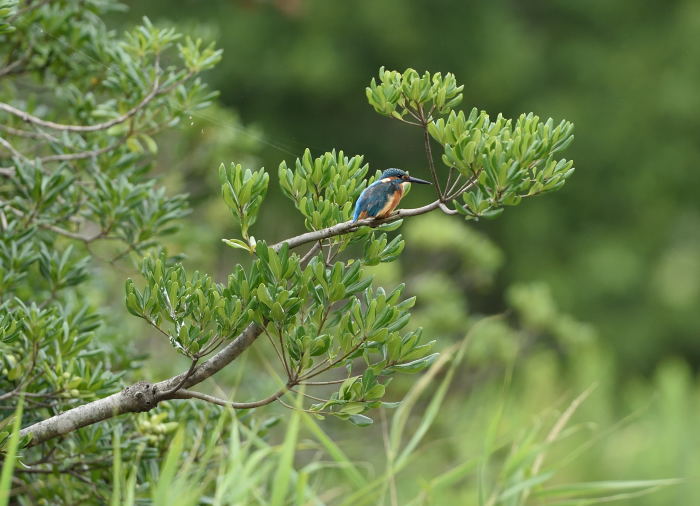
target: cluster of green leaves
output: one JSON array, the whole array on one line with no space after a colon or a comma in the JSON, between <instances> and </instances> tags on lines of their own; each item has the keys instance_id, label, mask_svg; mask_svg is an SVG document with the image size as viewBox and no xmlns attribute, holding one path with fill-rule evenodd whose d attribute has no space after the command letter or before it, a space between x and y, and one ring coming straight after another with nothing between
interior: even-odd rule
<instances>
[{"instance_id":1,"label":"cluster of green leaves","mask_svg":"<svg viewBox=\"0 0 700 506\"><path fill-rule=\"evenodd\" d=\"M120 374L110 373L107 360L90 360L91 356L100 356L103 352L95 349L93 341L96 331L101 324L101 318L88 303L65 295L74 287L83 283L88 276L86 258L77 254L71 244L62 250L56 250L35 225L24 229L19 221L10 223L0 238L0 383L6 398L16 400L22 390L34 397L51 399L52 404L64 405L95 398L111 392L119 383ZM43 416L35 410L27 410L27 420Z\"/></svg>"},{"instance_id":2,"label":"cluster of green leaves","mask_svg":"<svg viewBox=\"0 0 700 506\"><path fill-rule=\"evenodd\" d=\"M351 219L354 203L365 188L379 177L380 171L366 180L369 169L368 164L363 164L363 157L358 155L349 158L341 151L331 151L314 158L308 148L302 157L296 159L294 168L289 168L284 160L280 165L278 173L280 186L284 194L294 203L296 208L305 219L305 227L310 230L319 230ZM351 233L329 239L330 248L335 250L332 259L353 243L360 243L363 248L363 262L367 265L374 265L380 262L390 262L396 259L403 249L404 243L400 234L389 240L387 233L395 230L401 226L401 221L377 226L379 233L367 228L361 228Z\"/></svg>"},{"instance_id":3,"label":"cluster of green leaves","mask_svg":"<svg viewBox=\"0 0 700 506\"><path fill-rule=\"evenodd\" d=\"M341 151L327 152L318 157L313 158L309 149L306 149L302 157L295 160L294 168L288 167L285 161L280 164L278 174L283 193L294 202L296 208L305 217L305 226L310 230L319 230L347 220L352 217L353 204L367 184L365 179L369 169L368 164L363 164L363 156L356 155L350 158Z\"/></svg>"},{"instance_id":4,"label":"cluster of green leaves","mask_svg":"<svg viewBox=\"0 0 700 506\"><path fill-rule=\"evenodd\" d=\"M251 268L250 274L246 277L242 268L238 266L234 274L229 276L227 289L229 293L239 293L250 296L256 303L250 313L250 318L260 325L265 326L268 321L283 325L293 320L304 303L304 299L308 293L306 284L300 266L299 257L295 255L290 255L288 247L284 244L278 252L273 248L268 247L264 241L259 241L256 246L256 259Z\"/></svg>"},{"instance_id":5,"label":"cluster of green leaves","mask_svg":"<svg viewBox=\"0 0 700 506\"><path fill-rule=\"evenodd\" d=\"M80 2L37 3L16 20L16 32L0 34L0 49L18 57L17 71L52 89L55 99L46 105L41 94L9 81L8 100L27 111L23 116L6 107L1 156L0 223L4 232L0 254L3 293L1 322L3 363L0 385L13 395L26 389L33 405L26 419L27 424L119 388L119 374L108 373L110 349L92 339L102 320L90 307L86 283L90 271L86 260L93 242L107 240L106 251L117 253L112 262L133 251L141 256L175 230L175 222L186 213L185 196L169 197L146 176L158 145L153 135L210 103L213 95L195 76L218 62L221 53L147 21L120 38L92 19L113 5L103 0ZM126 285L126 308L166 335L175 349L194 361L212 352L252 322L263 328L285 372L284 389L307 388L322 374L322 385L339 385L336 390L307 408L318 416L332 415L364 426L372 421L364 413L381 405L387 383L393 374L423 371L436 359L431 342L423 342L421 329L406 330L414 298L404 298L402 285L390 292L372 286L366 267L396 261L404 246L401 235L389 236L402 222L359 230L318 242L304 261L285 244L273 248L249 235L269 186L267 172L222 165L219 171L223 200L241 226L242 238L226 242L253 254L250 267L237 266L224 283L215 283L212 276L188 270L163 255L148 255L142 264L143 288L129 280ZM368 167L361 158L333 151L314 159L308 149L292 168L281 163L278 173L282 190L303 216L307 230L318 230L350 219L353 203L367 184ZM370 100L381 113L427 128L434 115L447 115L460 100L462 90L452 75L382 72L379 86L372 82ZM126 446L135 458L137 440L154 445L163 445L174 426L160 415L140 420ZM105 447L106 428L90 427L72 437L55 455L96 453ZM504 159L493 142L482 149L496 165ZM14 403L0 408L9 417ZM51 479L51 487L61 486L61 479ZM505 146L509 138L504 132L499 141ZM87 248L70 248L71 240Z\"/></svg>"},{"instance_id":6,"label":"cluster of green leaves","mask_svg":"<svg viewBox=\"0 0 700 506\"><path fill-rule=\"evenodd\" d=\"M35 235L37 231L35 227L25 228L21 222L15 221L9 224L0 237L0 295L0 301L21 290L26 282L32 265L36 262L38 255L34 248Z\"/></svg>"},{"instance_id":7,"label":"cluster of green leaves","mask_svg":"<svg viewBox=\"0 0 700 506\"><path fill-rule=\"evenodd\" d=\"M0 453L7 451L7 431L22 393L25 397L22 427L120 390L124 374L136 372L140 365L121 334L128 325L114 326L119 313L95 307L110 301L110 282L115 263L131 253L140 258L150 249L163 246L162 237L173 233L188 211L186 195L170 195L149 174L159 147L161 131L183 123L192 113L210 105L215 96L197 76L220 61L221 51L152 24L149 20L121 35L106 28L99 16L124 7L113 0L60 0L52 2L0 2L0 102L11 109L0 112L0 429ZM36 504L39 498L62 497L66 503L81 504L93 502L94 488L76 478L77 469L90 474L90 480L104 485L111 474L104 461L110 457L112 424L89 427L60 441L20 450L23 463L42 461L44 473L39 481L18 462L13 480L32 483L33 494L17 500ZM138 452L144 463L159 455L145 446L149 440L123 420L114 424L130 434L123 441L122 454L132 460ZM197 286L207 286L200 277Z\"/></svg>"},{"instance_id":8,"label":"cluster of green leaves","mask_svg":"<svg viewBox=\"0 0 700 506\"><path fill-rule=\"evenodd\" d=\"M361 276L360 262L354 262L348 266L338 261L329 269L319 257L315 257L304 271L303 280L312 291L308 295L310 302L296 318L283 324L276 322L268 327L268 331L286 345L287 352L291 358L289 368L299 380L309 379L336 368L342 368L347 378L328 400L312 405L311 409L323 414L333 414L360 424L371 422L368 418L355 416L379 405L385 388L378 380L399 372L416 372L428 366L435 356L430 354L433 342L422 344L420 331L407 333L403 331L409 319L409 311L415 302L415 298L401 299L403 285L386 294L382 288L375 290L370 287L371 278Z\"/></svg>"},{"instance_id":9,"label":"cluster of green leaves","mask_svg":"<svg viewBox=\"0 0 700 506\"><path fill-rule=\"evenodd\" d=\"M229 276L226 283L214 283L210 276L197 272L189 276L181 263L170 261L162 255L158 258L151 257L143 260L142 271L146 284L141 291L130 278L126 284L126 306L131 313L142 318L168 336L174 347L190 358L199 358L211 352L225 340L237 336L249 322L254 321L264 326L271 320L285 325L299 311L305 295L298 255L289 255L288 248L284 247L278 252L268 247L263 240L256 244L255 251L257 258L252 264L248 272L239 264ZM171 326L167 331L162 328L163 322Z\"/></svg>"},{"instance_id":10,"label":"cluster of green leaves","mask_svg":"<svg viewBox=\"0 0 700 506\"><path fill-rule=\"evenodd\" d=\"M2 0L0 3L0 34L7 33L14 31L14 27L9 21L14 15L16 11L17 4L17 0Z\"/></svg>"},{"instance_id":11,"label":"cluster of green leaves","mask_svg":"<svg viewBox=\"0 0 700 506\"><path fill-rule=\"evenodd\" d=\"M135 252L145 251L157 245L160 237L172 234L179 229L178 221L189 214L186 194L167 195L164 188L156 186L154 181L134 181L123 173L113 177L97 172L95 176L95 187L87 199L85 213L86 219L100 226L97 238L115 240L126 244Z\"/></svg>"},{"instance_id":12,"label":"cluster of green leaves","mask_svg":"<svg viewBox=\"0 0 700 506\"><path fill-rule=\"evenodd\" d=\"M442 160L447 167L456 168L463 177L476 180L474 189L463 194L461 202L456 202L457 209L469 219L494 216L500 213L505 205L516 205L524 198L559 189L573 172L573 162L562 159L557 160L555 154L568 147L573 140L573 124L564 120L555 126L551 118L543 122L539 117L532 114L523 114L515 122L500 115L493 122L487 113L475 108L468 114L451 112L447 120L441 118L428 124L429 133L445 148Z\"/></svg>"},{"instance_id":13,"label":"cluster of green leaves","mask_svg":"<svg viewBox=\"0 0 700 506\"><path fill-rule=\"evenodd\" d=\"M235 165L232 163L228 168L222 163L219 169L219 178L222 185L222 195L224 201L240 224L241 232L245 242L237 240L225 240L228 245L252 251L255 245L254 238L249 235L249 229L255 223L261 205L267 191L269 180L269 174L262 167L259 171L244 170L240 164Z\"/></svg>"},{"instance_id":14,"label":"cluster of green leaves","mask_svg":"<svg viewBox=\"0 0 700 506\"><path fill-rule=\"evenodd\" d=\"M391 71L380 68L379 83L373 78L366 92L369 103L379 113L422 128L443 147L442 163L448 168L446 178L435 170L430 152L429 163L435 183L445 182L444 191L440 190L442 200L452 200L457 210L468 219L497 216L508 205L517 205L524 198L559 189L573 172L573 162L555 158L556 154L568 147L573 140L573 124L564 120L555 126L551 118L545 121L532 114L524 114L514 121L498 115L494 122L486 112L473 108L468 115L453 109L461 102L463 86L457 84L454 75L426 72L421 76L413 68L403 72Z\"/></svg>"},{"instance_id":15,"label":"cluster of green leaves","mask_svg":"<svg viewBox=\"0 0 700 506\"><path fill-rule=\"evenodd\" d=\"M370 105L380 114L402 120L426 121L434 114L445 115L451 112L454 107L461 103L463 97L462 92L464 86L457 84L455 76L451 73L446 74L425 72L421 75L413 69L408 69L402 73L397 71L387 70L382 67L379 71L379 85L373 77L365 92Z\"/></svg>"},{"instance_id":16,"label":"cluster of green leaves","mask_svg":"<svg viewBox=\"0 0 700 506\"><path fill-rule=\"evenodd\" d=\"M147 257L142 264L142 273L147 284L142 290L138 290L131 278L126 281L126 305L129 312L142 318L168 336L172 345L180 352L191 358L198 358L211 352L226 339L237 335L247 323L247 308L241 299L224 286L213 282L210 276L196 271L189 277L182 265L168 260L164 254L157 258ZM163 331L162 325L166 321L172 328Z\"/></svg>"},{"instance_id":17,"label":"cluster of green leaves","mask_svg":"<svg viewBox=\"0 0 700 506\"><path fill-rule=\"evenodd\" d=\"M379 405L385 388L378 380L393 374L418 372L429 365L436 355L430 353L434 342L422 343L420 330L402 334L415 298L401 300L402 285L387 295L382 288L375 290L370 287L373 278L362 275L363 261L326 265L321 255L313 257L306 266L301 267L299 256L291 253L285 242L279 249L271 248L262 240L255 245L255 259L247 272L240 264L229 276L226 283L214 283L210 277L196 272L189 277L181 264L169 262L163 257L146 259L141 267L147 285L140 291L130 279L126 286L126 305L131 313L142 318L165 334L176 349L190 358L199 358L211 352L223 342L238 334L251 321L261 326L273 342L290 387L336 369L344 369L347 380L340 385L338 392L325 402L315 404L310 408L322 414L331 414L363 424L370 422L370 418L353 416ZM362 364L361 374L354 372Z\"/></svg>"},{"instance_id":18,"label":"cluster of green leaves","mask_svg":"<svg viewBox=\"0 0 700 506\"><path fill-rule=\"evenodd\" d=\"M87 266L89 262L89 257L80 257L74 254L74 248L72 244L68 246L61 252L51 249L44 244L41 244L41 249L39 253L38 267L44 281L47 283L49 292L55 294L64 289L81 284L88 276Z\"/></svg>"},{"instance_id":19,"label":"cluster of green leaves","mask_svg":"<svg viewBox=\"0 0 700 506\"><path fill-rule=\"evenodd\" d=\"M0 319L0 381L4 385L2 397L4 401L17 401L25 391L31 400L36 398L49 400L50 405L72 406L110 394L119 386L121 374L110 371L108 360L91 360L94 356L98 356L103 352L94 350L92 343L95 333L100 324L100 317L87 307L70 304L40 308L36 304L26 305L17 299L14 303L6 302L0 306L3 315ZM26 413L25 420L36 420L46 415L44 410L33 408Z\"/></svg>"}]
</instances>

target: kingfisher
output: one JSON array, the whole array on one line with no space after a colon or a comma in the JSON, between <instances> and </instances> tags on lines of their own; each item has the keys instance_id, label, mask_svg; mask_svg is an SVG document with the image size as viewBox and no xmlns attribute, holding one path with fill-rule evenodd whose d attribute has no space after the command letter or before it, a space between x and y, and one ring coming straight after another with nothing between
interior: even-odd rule
<instances>
[{"instance_id":1,"label":"kingfisher","mask_svg":"<svg viewBox=\"0 0 700 506\"><path fill-rule=\"evenodd\" d=\"M360 195L356 203L353 217L353 221L370 217L377 219L385 218L389 216L397 206L402 198L409 183L428 184L433 184L428 181L412 177L405 171L395 168L389 168L382 173L381 178L368 186Z\"/></svg>"}]
</instances>

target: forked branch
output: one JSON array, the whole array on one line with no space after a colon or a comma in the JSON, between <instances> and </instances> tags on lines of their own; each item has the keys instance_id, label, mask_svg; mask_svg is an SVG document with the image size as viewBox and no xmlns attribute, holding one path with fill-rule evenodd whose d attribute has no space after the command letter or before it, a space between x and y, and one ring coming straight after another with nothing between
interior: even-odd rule
<instances>
[{"instance_id":1,"label":"forked branch","mask_svg":"<svg viewBox=\"0 0 700 506\"><path fill-rule=\"evenodd\" d=\"M202 382L225 367L241 355L263 332L263 328L254 323L250 323L245 330L213 356L207 360L174 377L155 383L139 382L105 398L82 405L22 429L20 435L32 435L30 446L36 445L53 438L70 433L80 428L109 419L122 414L148 411L164 400L175 399L196 398L213 402L221 399L185 390ZM324 239L349 233L362 226L376 226L427 213L438 209L441 201L437 200L419 208L399 210L386 218L378 220L371 218L355 221L350 220L321 230L304 233L277 243L273 247L278 250L285 242L292 249L308 243L317 243ZM249 403L237 403L222 401L225 405L240 409L248 409L268 404L280 398L290 388L288 387L265 399Z\"/></svg>"}]
</instances>

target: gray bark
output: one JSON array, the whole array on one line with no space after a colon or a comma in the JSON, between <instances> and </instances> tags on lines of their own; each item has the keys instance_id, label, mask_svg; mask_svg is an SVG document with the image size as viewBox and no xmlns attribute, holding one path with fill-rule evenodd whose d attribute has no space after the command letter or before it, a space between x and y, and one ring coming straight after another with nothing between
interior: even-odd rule
<instances>
[{"instance_id":1,"label":"gray bark","mask_svg":"<svg viewBox=\"0 0 700 506\"><path fill-rule=\"evenodd\" d=\"M86 426L123 414L150 411L161 401L180 397L174 387L188 388L202 382L232 362L244 351L253 344L264 329L252 322L244 331L212 357L195 367L185 382L186 372L156 383L141 381L126 387L121 391L104 398L74 408L29 426L21 430L20 436L32 435L30 447L59 436L64 435ZM363 225L375 226L381 224L393 222L403 218L423 214L439 208L442 202L436 201L420 208L400 210L385 219L377 220L371 218L355 221L348 221L317 231L308 232L278 243L274 246L277 250L286 243L292 248L350 232Z\"/></svg>"}]
</instances>

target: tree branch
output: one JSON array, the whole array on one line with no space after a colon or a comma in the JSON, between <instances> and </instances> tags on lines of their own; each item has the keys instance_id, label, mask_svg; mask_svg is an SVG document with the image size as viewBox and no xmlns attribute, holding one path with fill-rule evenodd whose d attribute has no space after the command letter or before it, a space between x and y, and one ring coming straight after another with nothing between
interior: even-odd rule
<instances>
[{"instance_id":1,"label":"tree branch","mask_svg":"<svg viewBox=\"0 0 700 506\"><path fill-rule=\"evenodd\" d=\"M166 391L161 393L160 395L165 398L166 397L171 396L177 393L192 374L198 362L198 358L193 359L189 368L185 373L181 380L174 386L170 388Z\"/></svg>"},{"instance_id":2,"label":"tree branch","mask_svg":"<svg viewBox=\"0 0 700 506\"><path fill-rule=\"evenodd\" d=\"M345 382L348 378L343 378L335 380L319 381L300 381L299 385L314 386L330 385L339 384Z\"/></svg>"},{"instance_id":3,"label":"tree branch","mask_svg":"<svg viewBox=\"0 0 700 506\"><path fill-rule=\"evenodd\" d=\"M321 244L322 243L318 242L313 245L305 255L301 259L299 264L304 265L309 262L314 255L321 249Z\"/></svg>"},{"instance_id":4,"label":"tree branch","mask_svg":"<svg viewBox=\"0 0 700 506\"><path fill-rule=\"evenodd\" d=\"M5 125L0 124L0 129L12 135L29 138L39 139L43 139L48 140L54 142L60 142L57 138L46 133L42 131L35 132L26 130L18 129Z\"/></svg>"},{"instance_id":5,"label":"tree branch","mask_svg":"<svg viewBox=\"0 0 700 506\"><path fill-rule=\"evenodd\" d=\"M458 211L448 208L445 204L441 202L439 205L440 210L446 214L449 215L454 215L458 214Z\"/></svg>"},{"instance_id":6,"label":"tree branch","mask_svg":"<svg viewBox=\"0 0 700 506\"><path fill-rule=\"evenodd\" d=\"M93 158L114 150L124 143L128 138L128 136L124 136L119 140L107 146L101 148L88 151L69 153L45 156L39 159L43 162L64 161L76 160L88 158Z\"/></svg>"},{"instance_id":7,"label":"tree branch","mask_svg":"<svg viewBox=\"0 0 700 506\"><path fill-rule=\"evenodd\" d=\"M7 151L8 151L15 157L27 160L27 157L26 157L15 148L8 141L1 137L0 138L0 146L4 147Z\"/></svg>"},{"instance_id":8,"label":"tree branch","mask_svg":"<svg viewBox=\"0 0 700 506\"><path fill-rule=\"evenodd\" d=\"M174 391L175 387L186 389L202 382L222 369L241 355L263 332L263 328L255 323L250 323L246 329L215 355L192 369L170 378L156 383L141 381L107 397L74 408L29 426L20 431L21 436L32 435L29 446L34 446L53 438L70 433L80 428L118 416L122 414L148 411L164 400L185 397L176 397L183 394L183 390ZM286 243L292 248L351 232L364 225L375 226L430 212L438 208L440 204L439 200L418 208L400 210L386 218L378 220L371 218L355 221L350 220L321 230L309 232L284 240L274 245L276 250ZM254 403L238 403L239 409L257 407L262 400ZM262 401L274 402L283 394L279 392ZM227 406L234 405L225 400ZM204 394L197 394L201 400Z\"/></svg>"},{"instance_id":9,"label":"tree branch","mask_svg":"<svg viewBox=\"0 0 700 506\"><path fill-rule=\"evenodd\" d=\"M356 230L362 226L376 226L397 221L407 217L417 216L434 210L438 208L441 201L437 200L429 204L418 208L398 210L386 218L382 219L367 218L355 221L350 220L324 229L309 232L281 241L272 247L278 251L284 243L288 244L290 249L309 243L336 236L345 234Z\"/></svg>"},{"instance_id":10,"label":"tree branch","mask_svg":"<svg viewBox=\"0 0 700 506\"><path fill-rule=\"evenodd\" d=\"M271 403L278 399L288 391L291 390L289 386L281 389L268 397L258 401L248 402L234 402L198 392L187 390L180 390L171 396L172 399L199 399L222 406L229 407L236 409L250 409L263 406Z\"/></svg>"},{"instance_id":11,"label":"tree branch","mask_svg":"<svg viewBox=\"0 0 700 506\"><path fill-rule=\"evenodd\" d=\"M37 225L42 228L71 239L78 240L88 244L99 239L118 239L115 237L107 235L107 230L103 229L91 235L87 235L65 229L48 223L38 222ZM6 201L0 200L0 209L6 208L19 217L26 217L27 214L9 205Z\"/></svg>"},{"instance_id":12,"label":"tree branch","mask_svg":"<svg viewBox=\"0 0 700 506\"><path fill-rule=\"evenodd\" d=\"M0 111L4 111L17 117L28 123L49 128L56 130L74 132L93 132L107 129L113 126L124 122L133 116L147 105L158 95L166 92L173 88L171 86L163 90L159 89L160 80L159 61L160 59L156 58L155 69L155 77L153 85L148 94L135 106L120 116L104 122L91 125L75 125L63 124L45 120L14 107L4 102L0 102Z\"/></svg>"}]
</instances>

